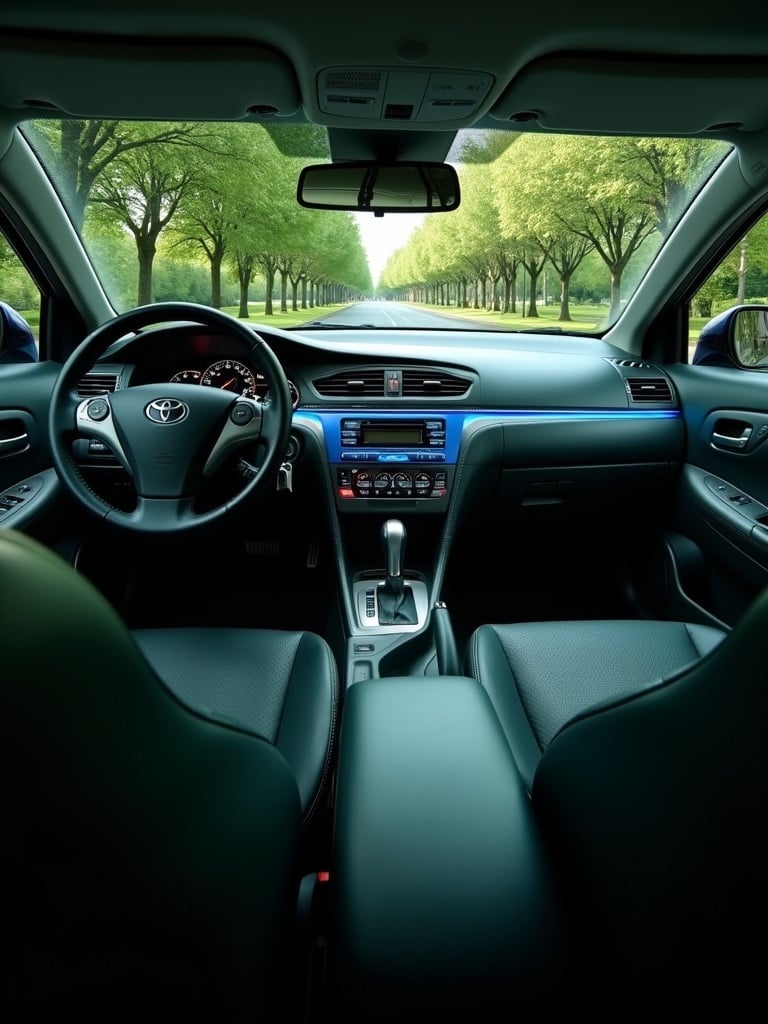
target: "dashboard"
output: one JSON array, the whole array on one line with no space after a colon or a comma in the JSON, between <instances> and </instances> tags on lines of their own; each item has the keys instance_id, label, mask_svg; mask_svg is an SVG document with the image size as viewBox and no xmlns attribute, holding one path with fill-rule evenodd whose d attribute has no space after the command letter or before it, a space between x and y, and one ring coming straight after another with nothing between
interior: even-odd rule
<instances>
[{"instance_id":1,"label":"dashboard","mask_svg":"<svg viewBox=\"0 0 768 1024\"><path fill-rule=\"evenodd\" d=\"M286 376L292 400L294 448L314 451L318 470L329 484L338 512L398 511L447 512L458 482L471 476L465 463L473 460L502 474L498 481L517 499L555 502L568 489L570 505L600 474L589 467L634 465L648 461L663 467L675 461L682 439L679 407L671 380L658 367L635 359L597 339L551 338L477 331L405 330L287 330L256 328L256 334L271 348ZM110 376L105 389L169 382L218 388L264 400L269 397L267 382L252 360L246 342L189 324L165 324L143 331L112 346L89 375ZM551 474L549 466L566 467L582 462L584 469ZM613 467L611 477L619 487L620 471Z\"/></svg>"}]
</instances>

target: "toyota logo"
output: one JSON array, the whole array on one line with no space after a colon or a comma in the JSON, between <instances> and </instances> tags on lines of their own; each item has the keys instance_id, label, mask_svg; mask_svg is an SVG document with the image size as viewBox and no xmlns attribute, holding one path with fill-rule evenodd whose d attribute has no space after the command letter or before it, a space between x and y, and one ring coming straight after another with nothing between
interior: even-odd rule
<instances>
[{"instance_id":1,"label":"toyota logo","mask_svg":"<svg viewBox=\"0 0 768 1024\"><path fill-rule=\"evenodd\" d=\"M179 400L166 398L153 401L145 408L145 412L148 418L152 421L159 424L167 424L178 423L185 419L189 412L189 407L183 402Z\"/></svg>"}]
</instances>

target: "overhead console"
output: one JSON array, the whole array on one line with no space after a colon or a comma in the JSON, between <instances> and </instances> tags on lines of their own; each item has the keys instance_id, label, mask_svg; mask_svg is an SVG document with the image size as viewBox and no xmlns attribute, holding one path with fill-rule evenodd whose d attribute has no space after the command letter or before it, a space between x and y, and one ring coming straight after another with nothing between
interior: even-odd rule
<instances>
[{"instance_id":1,"label":"overhead console","mask_svg":"<svg viewBox=\"0 0 768 1024\"><path fill-rule=\"evenodd\" d=\"M331 67L323 70L318 76L318 108L326 115L373 122L392 122L396 127L415 121L421 128L437 126L456 128L472 122L494 83L493 76L482 72L446 69L419 69L376 67Z\"/></svg>"}]
</instances>

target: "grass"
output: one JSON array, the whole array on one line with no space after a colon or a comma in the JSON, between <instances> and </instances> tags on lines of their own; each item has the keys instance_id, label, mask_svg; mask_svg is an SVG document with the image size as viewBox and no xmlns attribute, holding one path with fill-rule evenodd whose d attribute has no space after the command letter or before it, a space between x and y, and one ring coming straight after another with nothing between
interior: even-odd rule
<instances>
[{"instance_id":1,"label":"grass","mask_svg":"<svg viewBox=\"0 0 768 1024\"><path fill-rule=\"evenodd\" d=\"M480 326L501 326L509 329L530 330L546 327L562 328L564 332L582 330L596 333L607 314L607 307L596 305L571 305L571 321L558 320L559 305L538 306L539 317L522 316L521 312L514 314L468 308L449 307L423 304L419 308L476 322ZM315 318L321 318L336 309L344 308L344 304L338 304L281 312L278 303L273 302L273 315L265 316L265 302L250 302L248 322L286 328L300 326ZM691 318L689 322L689 345L692 353L702 327L708 322L708 318ZM40 313L38 308L20 311L37 337ZM223 310L238 319L239 306L225 306Z\"/></svg>"},{"instance_id":2,"label":"grass","mask_svg":"<svg viewBox=\"0 0 768 1024\"><path fill-rule=\"evenodd\" d=\"M303 324L312 319L326 315L335 309L344 307L341 305L332 305L294 311L290 310L284 313L280 312L278 303L273 303L273 315L265 316L265 302L250 302L248 322L268 324L282 328L289 328ZM18 310L37 336L39 328L40 309ZM239 306L228 306L221 309L238 319Z\"/></svg>"},{"instance_id":3,"label":"grass","mask_svg":"<svg viewBox=\"0 0 768 1024\"><path fill-rule=\"evenodd\" d=\"M571 321L559 320L560 305L538 306L538 317L523 317L518 303L518 310L516 314L475 309L427 305L420 307L439 313L473 320L484 325L502 326L510 329L535 330L539 327L560 327L565 332L583 330L593 332L599 331L608 313L607 306L570 304ZM689 345L695 345L702 327L708 322L708 318L690 318L689 323Z\"/></svg>"},{"instance_id":4,"label":"grass","mask_svg":"<svg viewBox=\"0 0 768 1024\"><path fill-rule=\"evenodd\" d=\"M294 312L290 308L285 312L280 312L279 303L273 302L273 314L268 317L265 313L265 302L249 302L249 312L248 321L283 328L289 328L302 325L313 319L321 317L343 306L339 304L324 306L318 306L312 309L300 309ZM239 320L239 306L222 307L222 311L228 313Z\"/></svg>"},{"instance_id":5,"label":"grass","mask_svg":"<svg viewBox=\"0 0 768 1024\"><path fill-rule=\"evenodd\" d=\"M475 321L482 326L501 326L511 329L534 330L538 327L561 327L565 331L574 330L597 331L607 316L608 306L582 306L570 305L571 321L563 321L559 319L560 305L538 306L538 317L523 316L519 302L517 313L504 313L488 310L430 305L420 305L421 308L445 315L451 315Z\"/></svg>"}]
</instances>

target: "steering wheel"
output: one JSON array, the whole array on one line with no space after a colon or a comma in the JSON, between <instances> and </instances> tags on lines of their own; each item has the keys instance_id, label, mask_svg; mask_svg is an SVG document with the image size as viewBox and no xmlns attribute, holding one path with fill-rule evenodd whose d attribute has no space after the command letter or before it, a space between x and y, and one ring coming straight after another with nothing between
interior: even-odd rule
<instances>
[{"instance_id":1,"label":"steering wheel","mask_svg":"<svg viewBox=\"0 0 768 1024\"><path fill-rule=\"evenodd\" d=\"M114 318L92 332L64 362L52 393L48 427L53 461L62 483L79 504L109 523L138 533L166 533L187 531L220 521L269 485L273 486L287 447L291 423L292 405L287 380L274 353L259 335L227 313L195 303L173 302L144 305ZM254 367L263 374L270 394L266 402L217 388L178 383L143 384L88 399L77 394L78 383L110 345L144 326L187 320L235 338L244 346ZM121 510L93 491L79 471L72 446L77 436L104 441L130 475L137 494L136 508L131 511ZM207 481L237 450L257 443L262 452L252 476L234 496L212 508L199 508L199 498Z\"/></svg>"}]
</instances>

